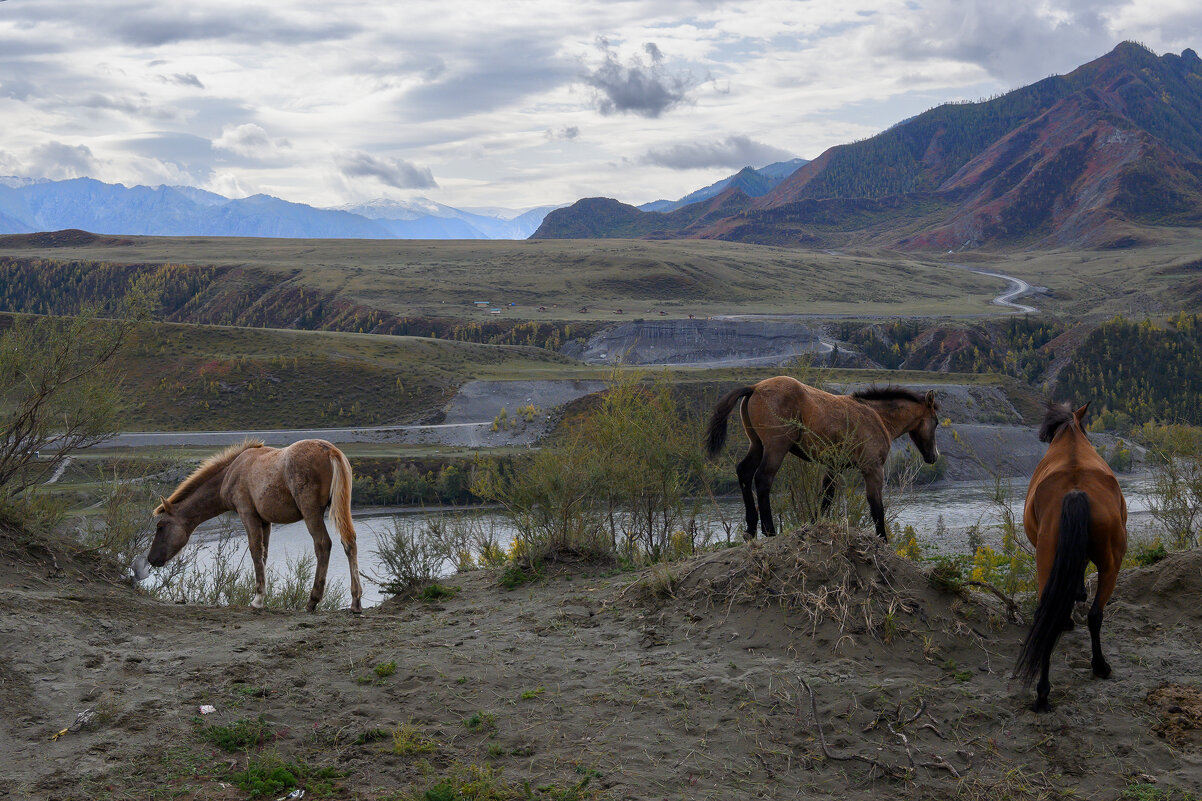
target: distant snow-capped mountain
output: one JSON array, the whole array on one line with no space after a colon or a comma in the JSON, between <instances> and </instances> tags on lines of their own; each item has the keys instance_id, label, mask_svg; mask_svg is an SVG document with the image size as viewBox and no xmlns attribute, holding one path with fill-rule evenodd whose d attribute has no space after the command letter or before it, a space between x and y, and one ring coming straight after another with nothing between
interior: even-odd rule
<instances>
[{"instance_id":1,"label":"distant snow-capped mountain","mask_svg":"<svg viewBox=\"0 0 1202 801\"><path fill-rule=\"evenodd\" d=\"M545 206L522 210L517 210L493 207L486 209L458 209L421 197L408 201L378 199L364 203L342 205L334 208L385 223L398 232L405 231L404 238L458 238L525 239L537 229L546 214L561 206ZM461 235L453 237L427 236L417 232L426 231L460 231Z\"/></svg>"},{"instance_id":2,"label":"distant snow-capped mountain","mask_svg":"<svg viewBox=\"0 0 1202 801\"><path fill-rule=\"evenodd\" d=\"M334 208L318 208L261 194L237 200L189 186L128 187L85 178L56 181L0 176L0 234L79 228L100 234L180 236L184 235L306 238L441 239L519 239L529 237L555 205L526 210L497 209L495 214L461 210L423 198L405 202L384 199Z\"/></svg>"}]
</instances>

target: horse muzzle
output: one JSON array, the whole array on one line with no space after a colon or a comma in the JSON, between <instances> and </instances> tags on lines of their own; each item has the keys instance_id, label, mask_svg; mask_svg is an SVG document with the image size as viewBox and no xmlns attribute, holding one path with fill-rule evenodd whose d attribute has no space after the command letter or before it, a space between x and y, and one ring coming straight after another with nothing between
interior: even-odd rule
<instances>
[{"instance_id":1,"label":"horse muzzle","mask_svg":"<svg viewBox=\"0 0 1202 801\"><path fill-rule=\"evenodd\" d=\"M135 580L142 581L146 579L150 574L150 569L151 565L146 554L140 554L133 562L131 566Z\"/></svg>"}]
</instances>

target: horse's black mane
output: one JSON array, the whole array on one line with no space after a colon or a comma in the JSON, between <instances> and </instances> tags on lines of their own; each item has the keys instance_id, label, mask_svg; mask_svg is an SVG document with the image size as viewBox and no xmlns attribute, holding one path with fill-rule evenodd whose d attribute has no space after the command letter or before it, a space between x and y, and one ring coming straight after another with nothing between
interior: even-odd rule
<instances>
[{"instance_id":1,"label":"horse's black mane","mask_svg":"<svg viewBox=\"0 0 1202 801\"><path fill-rule=\"evenodd\" d=\"M1057 433L1065 426L1071 424L1074 419L1073 411L1069 403L1054 403L1049 400L1046 404L1046 414L1039 433L1040 442L1050 443Z\"/></svg>"},{"instance_id":2,"label":"horse's black mane","mask_svg":"<svg viewBox=\"0 0 1202 801\"><path fill-rule=\"evenodd\" d=\"M903 400L921 403L925 402L924 395L913 390L895 385L873 386L852 392L852 397L862 400Z\"/></svg>"}]
</instances>

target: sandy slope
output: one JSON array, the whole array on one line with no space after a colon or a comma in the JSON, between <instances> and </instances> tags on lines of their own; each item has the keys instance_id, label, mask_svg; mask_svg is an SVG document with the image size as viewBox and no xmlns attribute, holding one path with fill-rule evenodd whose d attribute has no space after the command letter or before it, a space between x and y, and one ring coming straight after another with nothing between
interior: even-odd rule
<instances>
[{"instance_id":1,"label":"sandy slope","mask_svg":"<svg viewBox=\"0 0 1202 801\"><path fill-rule=\"evenodd\" d=\"M275 736L265 748L285 757L338 768L335 797L381 799L402 788L419 793L467 765L496 767L520 799L527 779L534 798L771 798L826 797L968 798L1115 797L1133 781L1202 791L1201 709L1187 701L1147 702L1158 686L1197 683L1202 630L1202 552L1188 553L1124 575L1103 632L1115 677L1101 682L1088 673L1088 636L1082 627L1067 635L1053 663L1053 713L1038 717L1026 709L1031 694L1006 678L1022 632L993 601L937 592L917 568L866 537L814 531L720 551L661 570L589 576L565 571L509 592L484 571L455 577L459 595L438 604L392 601L359 617L174 606L139 597L85 560L59 556L56 572L47 553L0 536L0 710L0 798L144 798L246 798L227 778L248 756L220 751L200 736L196 707L207 702L219 709L205 724L263 715ZM437 747L427 754L399 756L369 733L410 722ZM51 742L84 709L98 710L93 722ZM811 687L828 754L824 755L803 681ZM379 678L371 668L395 660L396 674ZM487 713L476 732L463 723L476 712Z\"/></svg>"}]
</instances>

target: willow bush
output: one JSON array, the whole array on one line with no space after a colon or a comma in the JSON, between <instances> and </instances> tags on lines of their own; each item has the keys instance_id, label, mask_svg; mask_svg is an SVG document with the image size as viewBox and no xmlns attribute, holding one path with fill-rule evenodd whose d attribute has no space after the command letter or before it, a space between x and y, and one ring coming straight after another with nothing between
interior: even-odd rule
<instances>
[{"instance_id":1,"label":"willow bush","mask_svg":"<svg viewBox=\"0 0 1202 801\"><path fill-rule=\"evenodd\" d=\"M689 553L710 540L709 529L701 524L701 514L712 502L712 480L720 469L704 461L701 441L702 422L683 410L673 395L667 379L634 372L614 372L595 409L565 424L555 438L541 450L508 463L479 464L471 490L478 496L501 505L516 530L512 556L533 563L556 558L618 559L639 565Z\"/></svg>"}]
</instances>

